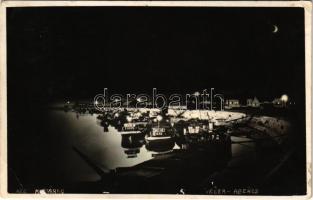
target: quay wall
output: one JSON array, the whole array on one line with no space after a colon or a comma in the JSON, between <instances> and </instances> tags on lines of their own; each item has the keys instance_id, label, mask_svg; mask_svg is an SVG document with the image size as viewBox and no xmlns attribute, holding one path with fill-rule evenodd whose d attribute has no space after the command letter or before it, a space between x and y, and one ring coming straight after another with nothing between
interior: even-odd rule
<instances>
[{"instance_id":1,"label":"quay wall","mask_svg":"<svg viewBox=\"0 0 313 200\"><path fill-rule=\"evenodd\" d=\"M261 116L257 117L252 118L248 125L253 128L265 133L272 137L274 137L277 142L280 143L282 142L283 138L283 136L287 135L291 130L291 126L290 122L284 119L280 119L275 117Z\"/></svg>"}]
</instances>

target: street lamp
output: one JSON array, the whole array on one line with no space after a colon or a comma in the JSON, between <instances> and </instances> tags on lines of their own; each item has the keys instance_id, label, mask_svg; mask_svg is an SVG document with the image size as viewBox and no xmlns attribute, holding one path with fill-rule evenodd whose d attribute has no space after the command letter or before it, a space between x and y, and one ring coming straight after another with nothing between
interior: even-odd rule
<instances>
[{"instance_id":1,"label":"street lamp","mask_svg":"<svg viewBox=\"0 0 313 200\"><path fill-rule=\"evenodd\" d=\"M286 106L286 102L287 102L289 98L288 95L284 94L281 96L281 100L284 104L284 106Z\"/></svg>"}]
</instances>

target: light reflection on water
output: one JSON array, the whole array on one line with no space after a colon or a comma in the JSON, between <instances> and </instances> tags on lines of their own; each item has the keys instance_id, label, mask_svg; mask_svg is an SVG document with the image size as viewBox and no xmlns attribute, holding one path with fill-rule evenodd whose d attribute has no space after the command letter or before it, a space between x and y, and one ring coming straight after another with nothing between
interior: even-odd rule
<instances>
[{"instance_id":1,"label":"light reflection on water","mask_svg":"<svg viewBox=\"0 0 313 200\"><path fill-rule=\"evenodd\" d=\"M159 152L167 152L174 148L179 148L179 146L173 142L169 142L165 147L157 148L154 147L150 144L138 143L130 141L134 138L130 138L124 136L122 143L122 136L114 127L109 126L107 133L100 124L96 114L82 114L78 117L75 112L50 111L50 135L58 134L58 140L63 142L57 147L63 153L62 158L59 158L59 171L61 171L64 176L64 180L69 182L82 181L94 181L99 180L100 177L87 165L85 161L74 152L72 148L74 146L89 157L90 159L105 171L107 171L121 167L130 167L151 159ZM235 144L231 145L233 157L228 164L233 165L238 165L238 158L241 158L244 154L244 160L249 162L255 160L255 147L253 142L247 146ZM239 138L232 137L232 139L238 140Z\"/></svg>"},{"instance_id":2,"label":"light reflection on water","mask_svg":"<svg viewBox=\"0 0 313 200\"><path fill-rule=\"evenodd\" d=\"M66 141L65 145L61 145L57 148L63 148L64 164L65 176L70 182L74 177L74 180L96 180L99 178L89 167L71 148L75 146L87 155L90 159L101 167L104 171L120 167L130 167L153 158L152 156L154 152L150 152L146 149L145 144L138 148L136 157L131 157L124 152L130 149L122 147L122 137L114 127L109 127L109 132L104 132L102 126L100 126L96 115L85 114L81 115L77 118L76 113L72 112L54 111L49 112L50 118L50 125L53 132L52 134L57 133L60 141Z\"/></svg>"}]
</instances>

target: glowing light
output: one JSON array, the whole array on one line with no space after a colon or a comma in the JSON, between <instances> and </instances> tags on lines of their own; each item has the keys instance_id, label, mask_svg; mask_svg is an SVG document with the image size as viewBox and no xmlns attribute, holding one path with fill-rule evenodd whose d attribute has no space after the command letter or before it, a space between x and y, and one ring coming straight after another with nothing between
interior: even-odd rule
<instances>
[{"instance_id":1,"label":"glowing light","mask_svg":"<svg viewBox=\"0 0 313 200\"><path fill-rule=\"evenodd\" d=\"M288 101L288 96L285 94L281 96L281 101L286 102Z\"/></svg>"},{"instance_id":2,"label":"glowing light","mask_svg":"<svg viewBox=\"0 0 313 200\"><path fill-rule=\"evenodd\" d=\"M132 117L128 116L126 118L128 122L131 122L132 121Z\"/></svg>"},{"instance_id":3,"label":"glowing light","mask_svg":"<svg viewBox=\"0 0 313 200\"><path fill-rule=\"evenodd\" d=\"M160 121L164 118L160 115L158 115L156 119L158 120L156 121Z\"/></svg>"},{"instance_id":4,"label":"glowing light","mask_svg":"<svg viewBox=\"0 0 313 200\"><path fill-rule=\"evenodd\" d=\"M193 94L196 96L200 96L200 93L198 91Z\"/></svg>"},{"instance_id":5,"label":"glowing light","mask_svg":"<svg viewBox=\"0 0 313 200\"><path fill-rule=\"evenodd\" d=\"M95 102L95 105L99 104L98 103L97 99Z\"/></svg>"}]
</instances>

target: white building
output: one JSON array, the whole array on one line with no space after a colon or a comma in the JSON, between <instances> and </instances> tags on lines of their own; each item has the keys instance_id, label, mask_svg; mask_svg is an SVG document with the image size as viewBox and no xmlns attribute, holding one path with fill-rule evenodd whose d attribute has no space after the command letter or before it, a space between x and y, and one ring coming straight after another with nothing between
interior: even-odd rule
<instances>
[{"instance_id":1,"label":"white building","mask_svg":"<svg viewBox=\"0 0 313 200\"><path fill-rule=\"evenodd\" d=\"M229 99L225 101L225 108L231 109L229 108L235 108L240 107L240 104L238 99Z\"/></svg>"},{"instance_id":2,"label":"white building","mask_svg":"<svg viewBox=\"0 0 313 200\"><path fill-rule=\"evenodd\" d=\"M254 99L247 99L247 106L250 107L259 107L260 106L260 102L255 96Z\"/></svg>"}]
</instances>

